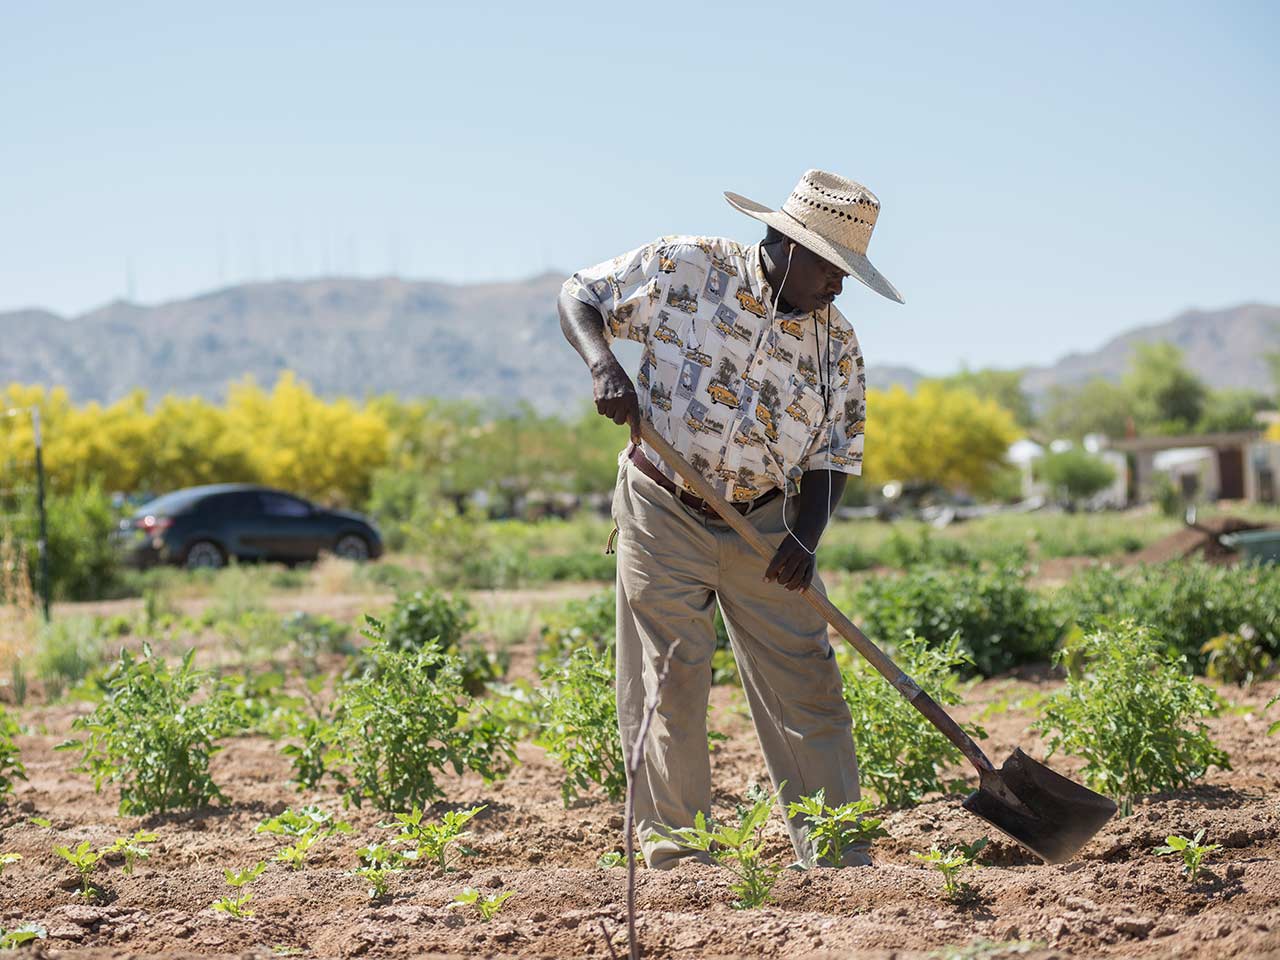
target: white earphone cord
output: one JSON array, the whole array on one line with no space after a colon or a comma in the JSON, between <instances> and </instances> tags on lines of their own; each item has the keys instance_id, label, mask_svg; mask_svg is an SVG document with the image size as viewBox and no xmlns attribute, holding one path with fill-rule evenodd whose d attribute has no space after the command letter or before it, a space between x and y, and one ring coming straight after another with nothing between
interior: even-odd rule
<instances>
[{"instance_id":1,"label":"white earphone cord","mask_svg":"<svg viewBox=\"0 0 1280 960\"><path fill-rule=\"evenodd\" d=\"M784 473L783 482L783 524L789 535L811 556L816 558L817 543L812 550L798 537L790 526L786 516L789 479ZM771 328L776 319L777 303L781 298L789 272L795 247L794 242L788 246L788 259L783 278L769 306ZM830 389L830 351L829 346L825 362L819 354L818 361L824 365L824 417L827 415L827 402ZM832 509L831 501L832 489L831 473L829 469L826 473L828 487L826 501L826 508L829 516ZM829 453L833 444L834 428L834 419L828 429L827 449ZM815 343L817 337L815 317ZM831 322L828 312L827 323Z\"/></svg>"}]
</instances>

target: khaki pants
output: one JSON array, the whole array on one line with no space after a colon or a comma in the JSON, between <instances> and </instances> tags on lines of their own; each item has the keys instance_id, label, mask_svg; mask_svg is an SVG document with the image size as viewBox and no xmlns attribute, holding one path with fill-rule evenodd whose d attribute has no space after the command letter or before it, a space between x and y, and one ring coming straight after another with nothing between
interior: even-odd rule
<instances>
[{"instance_id":1,"label":"khaki pants","mask_svg":"<svg viewBox=\"0 0 1280 960\"><path fill-rule=\"evenodd\" d=\"M768 562L719 519L704 519L624 459L613 499L613 516L619 530L617 552L617 701L621 739L628 752L639 733L647 697L652 697L665 653L673 640L679 640L645 746L645 757L635 782L636 830L648 866L668 869L687 853L665 835L664 827L692 826L697 811L712 812L706 718L715 643L713 603L720 604L752 717L774 787L783 781L781 807L821 788L833 807L860 797L850 717L824 619L798 594L762 580ZM785 534L782 495L746 516L773 546L780 544ZM799 861L815 863L801 817L787 825ZM868 862L864 846L848 852L844 866ZM797 501L790 497L787 520L794 526ZM816 576L810 589L824 590Z\"/></svg>"}]
</instances>

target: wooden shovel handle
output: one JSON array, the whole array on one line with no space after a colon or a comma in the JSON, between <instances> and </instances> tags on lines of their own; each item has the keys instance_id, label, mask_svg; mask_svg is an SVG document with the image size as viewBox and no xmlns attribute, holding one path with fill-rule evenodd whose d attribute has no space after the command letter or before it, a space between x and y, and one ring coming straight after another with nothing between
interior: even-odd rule
<instances>
[{"instance_id":1,"label":"wooden shovel handle","mask_svg":"<svg viewBox=\"0 0 1280 960\"><path fill-rule=\"evenodd\" d=\"M993 765L983 752L952 718L824 595L816 590L804 589L801 594L843 638L847 641L934 726L958 748L980 773L994 771ZM707 480L690 466L648 421L641 421L640 435L675 472L766 560L771 560L775 551L745 517L732 508Z\"/></svg>"}]
</instances>

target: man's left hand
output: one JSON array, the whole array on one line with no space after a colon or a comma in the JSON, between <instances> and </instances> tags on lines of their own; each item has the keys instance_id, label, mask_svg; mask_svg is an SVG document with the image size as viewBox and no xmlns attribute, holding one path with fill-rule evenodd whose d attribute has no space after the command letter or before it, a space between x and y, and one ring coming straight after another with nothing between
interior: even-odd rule
<instances>
[{"instance_id":1,"label":"man's left hand","mask_svg":"<svg viewBox=\"0 0 1280 960\"><path fill-rule=\"evenodd\" d=\"M797 534L805 539L805 543L818 541L818 537L808 535L803 531L798 530L795 534L789 533L780 546L765 572L764 578L766 582L775 581L789 590L803 590L809 586L813 578L816 567L815 558L797 538Z\"/></svg>"}]
</instances>

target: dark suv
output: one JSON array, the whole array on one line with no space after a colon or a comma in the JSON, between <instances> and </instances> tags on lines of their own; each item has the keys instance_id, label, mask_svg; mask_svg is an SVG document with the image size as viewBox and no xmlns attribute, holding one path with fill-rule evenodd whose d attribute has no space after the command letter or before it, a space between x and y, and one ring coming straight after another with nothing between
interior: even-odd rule
<instances>
[{"instance_id":1,"label":"dark suv","mask_svg":"<svg viewBox=\"0 0 1280 960\"><path fill-rule=\"evenodd\" d=\"M384 547L375 525L354 512L322 509L299 497L275 489L247 484L219 484L180 489L140 506L132 518L122 520L113 538L124 553L125 562L140 567L173 563L191 568L224 566L232 558L241 561L274 561L288 564L316 560L322 549L357 562L380 557Z\"/></svg>"}]
</instances>

